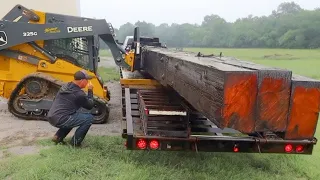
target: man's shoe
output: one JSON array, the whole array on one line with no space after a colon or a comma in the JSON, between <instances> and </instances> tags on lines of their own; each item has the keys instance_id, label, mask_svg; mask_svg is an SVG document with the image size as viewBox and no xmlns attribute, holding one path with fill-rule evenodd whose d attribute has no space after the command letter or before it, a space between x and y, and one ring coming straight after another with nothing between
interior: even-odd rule
<instances>
[{"instance_id":1,"label":"man's shoe","mask_svg":"<svg viewBox=\"0 0 320 180\"><path fill-rule=\"evenodd\" d=\"M54 135L52 139L53 142L57 144L59 141L59 140L58 136Z\"/></svg>"},{"instance_id":2,"label":"man's shoe","mask_svg":"<svg viewBox=\"0 0 320 180\"><path fill-rule=\"evenodd\" d=\"M53 136L52 141L56 144L54 145L61 144L65 145L67 143L62 140L56 135L54 135L54 138Z\"/></svg>"}]
</instances>

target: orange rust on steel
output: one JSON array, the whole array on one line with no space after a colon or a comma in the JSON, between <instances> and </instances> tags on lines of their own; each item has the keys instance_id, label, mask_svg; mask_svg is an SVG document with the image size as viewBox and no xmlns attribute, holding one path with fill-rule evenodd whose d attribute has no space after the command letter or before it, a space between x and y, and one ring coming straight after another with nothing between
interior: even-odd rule
<instances>
[{"instance_id":1,"label":"orange rust on steel","mask_svg":"<svg viewBox=\"0 0 320 180\"><path fill-rule=\"evenodd\" d=\"M156 80L148 79L120 79L120 83L123 85L160 85Z\"/></svg>"},{"instance_id":2,"label":"orange rust on steel","mask_svg":"<svg viewBox=\"0 0 320 180\"><path fill-rule=\"evenodd\" d=\"M256 119L255 130L260 132L263 131L285 131L286 129L288 115L290 94L292 71L277 68L269 67L244 61L237 59L225 57L221 59L214 60L222 63L248 69L255 70L258 72L258 89L256 109Z\"/></svg>"},{"instance_id":3,"label":"orange rust on steel","mask_svg":"<svg viewBox=\"0 0 320 180\"><path fill-rule=\"evenodd\" d=\"M320 86L318 83L316 87L306 87L301 84L297 86L293 86L292 92L291 103L291 109L289 115L289 122L287 130L285 134L285 139L313 139L317 125L319 115L320 107Z\"/></svg>"},{"instance_id":4,"label":"orange rust on steel","mask_svg":"<svg viewBox=\"0 0 320 180\"><path fill-rule=\"evenodd\" d=\"M269 76L262 77L258 77L262 79L260 86L258 90L257 105L257 116L255 128L256 131L266 131L270 130L273 131L282 132L286 130L288 114L290 97L291 83L291 72L285 71L277 71L282 76L274 77L267 77Z\"/></svg>"},{"instance_id":5,"label":"orange rust on steel","mask_svg":"<svg viewBox=\"0 0 320 180\"><path fill-rule=\"evenodd\" d=\"M250 133L254 131L254 127L255 121L254 113L256 101L257 88L257 76L254 74L249 74L240 76L239 74L232 74L228 76L226 86L225 84L224 99L225 99L222 118L224 119L223 124L226 127L231 127L245 133Z\"/></svg>"}]
</instances>

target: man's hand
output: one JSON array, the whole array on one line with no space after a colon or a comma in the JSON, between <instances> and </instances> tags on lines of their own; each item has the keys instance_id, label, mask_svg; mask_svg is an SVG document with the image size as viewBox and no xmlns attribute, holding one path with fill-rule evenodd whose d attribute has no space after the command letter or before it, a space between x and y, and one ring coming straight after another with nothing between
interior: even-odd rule
<instances>
[{"instance_id":1,"label":"man's hand","mask_svg":"<svg viewBox=\"0 0 320 180\"><path fill-rule=\"evenodd\" d=\"M88 89L92 89L91 90L93 89L93 86L90 80L88 83Z\"/></svg>"}]
</instances>

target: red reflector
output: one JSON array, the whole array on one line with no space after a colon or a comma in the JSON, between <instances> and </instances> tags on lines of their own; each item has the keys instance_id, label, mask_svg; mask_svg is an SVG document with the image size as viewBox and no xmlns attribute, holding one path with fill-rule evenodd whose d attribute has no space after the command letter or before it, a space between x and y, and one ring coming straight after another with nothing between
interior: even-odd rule
<instances>
[{"instance_id":1,"label":"red reflector","mask_svg":"<svg viewBox=\"0 0 320 180\"><path fill-rule=\"evenodd\" d=\"M287 144L285 147L285 152L291 152L293 150L293 146L291 144Z\"/></svg>"},{"instance_id":2,"label":"red reflector","mask_svg":"<svg viewBox=\"0 0 320 180\"><path fill-rule=\"evenodd\" d=\"M303 152L304 148L302 145L298 145L297 147L296 145L296 152Z\"/></svg>"},{"instance_id":3,"label":"red reflector","mask_svg":"<svg viewBox=\"0 0 320 180\"><path fill-rule=\"evenodd\" d=\"M239 149L238 144L235 144L233 148L234 153L235 152L239 152Z\"/></svg>"},{"instance_id":4,"label":"red reflector","mask_svg":"<svg viewBox=\"0 0 320 180\"><path fill-rule=\"evenodd\" d=\"M156 140L151 140L149 144L150 148L154 150L159 148L159 142Z\"/></svg>"},{"instance_id":5,"label":"red reflector","mask_svg":"<svg viewBox=\"0 0 320 180\"><path fill-rule=\"evenodd\" d=\"M149 114L149 110L145 108L144 110L146 115L148 115Z\"/></svg>"},{"instance_id":6,"label":"red reflector","mask_svg":"<svg viewBox=\"0 0 320 180\"><path fill-rule=\"evenodd\" d=\"M239 148L238 147L234 147L233 150L235 152L239 152Z\"/></svg>"},{"instance_id":7,"label":"red reflector","mask_svg":"<svg viewBox=\"0 0 320 180\"><path fill-rule=\"evenodd\" d=\"M142 139L139 139L137 142L137 147L140 149L146 149L147 145L146 140Z\"/></svg>"}]
</instances>

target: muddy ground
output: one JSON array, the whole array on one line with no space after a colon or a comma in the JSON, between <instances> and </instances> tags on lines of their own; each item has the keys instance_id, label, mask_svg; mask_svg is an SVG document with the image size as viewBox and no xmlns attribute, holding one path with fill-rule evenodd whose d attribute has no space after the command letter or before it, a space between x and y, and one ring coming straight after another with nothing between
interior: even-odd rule
<instances>
[{"instance_id":1,"label":"muddy ground","mask_svg":"<svg viewBox=\"0 0 320 180\"><path fill-rule=\"evenodd\" d=\"M57 130L57 128L51 126L48 122L44 121L21 120L12 115L7 109L7 100L2 98L0 99L0 160L3 156L1 149L8 148L9 152L17 154L25 154L34 153L38 151L33 145L36 140L43 138L51 138ZM96 124L92 125L90 130L89 130L88 134L93 135L120 135L121 131L120 122L122 118L121 111L121 91L119 82L108 82L107 85L111 92L112 97L109 103L110 108L110 112L109 121L107 124ZM116 67L112 60L103 59L101 62L101 66L110 67ZM68 136L72 136L75 130L75 128Z\"/></svg>"}]
</instances>

